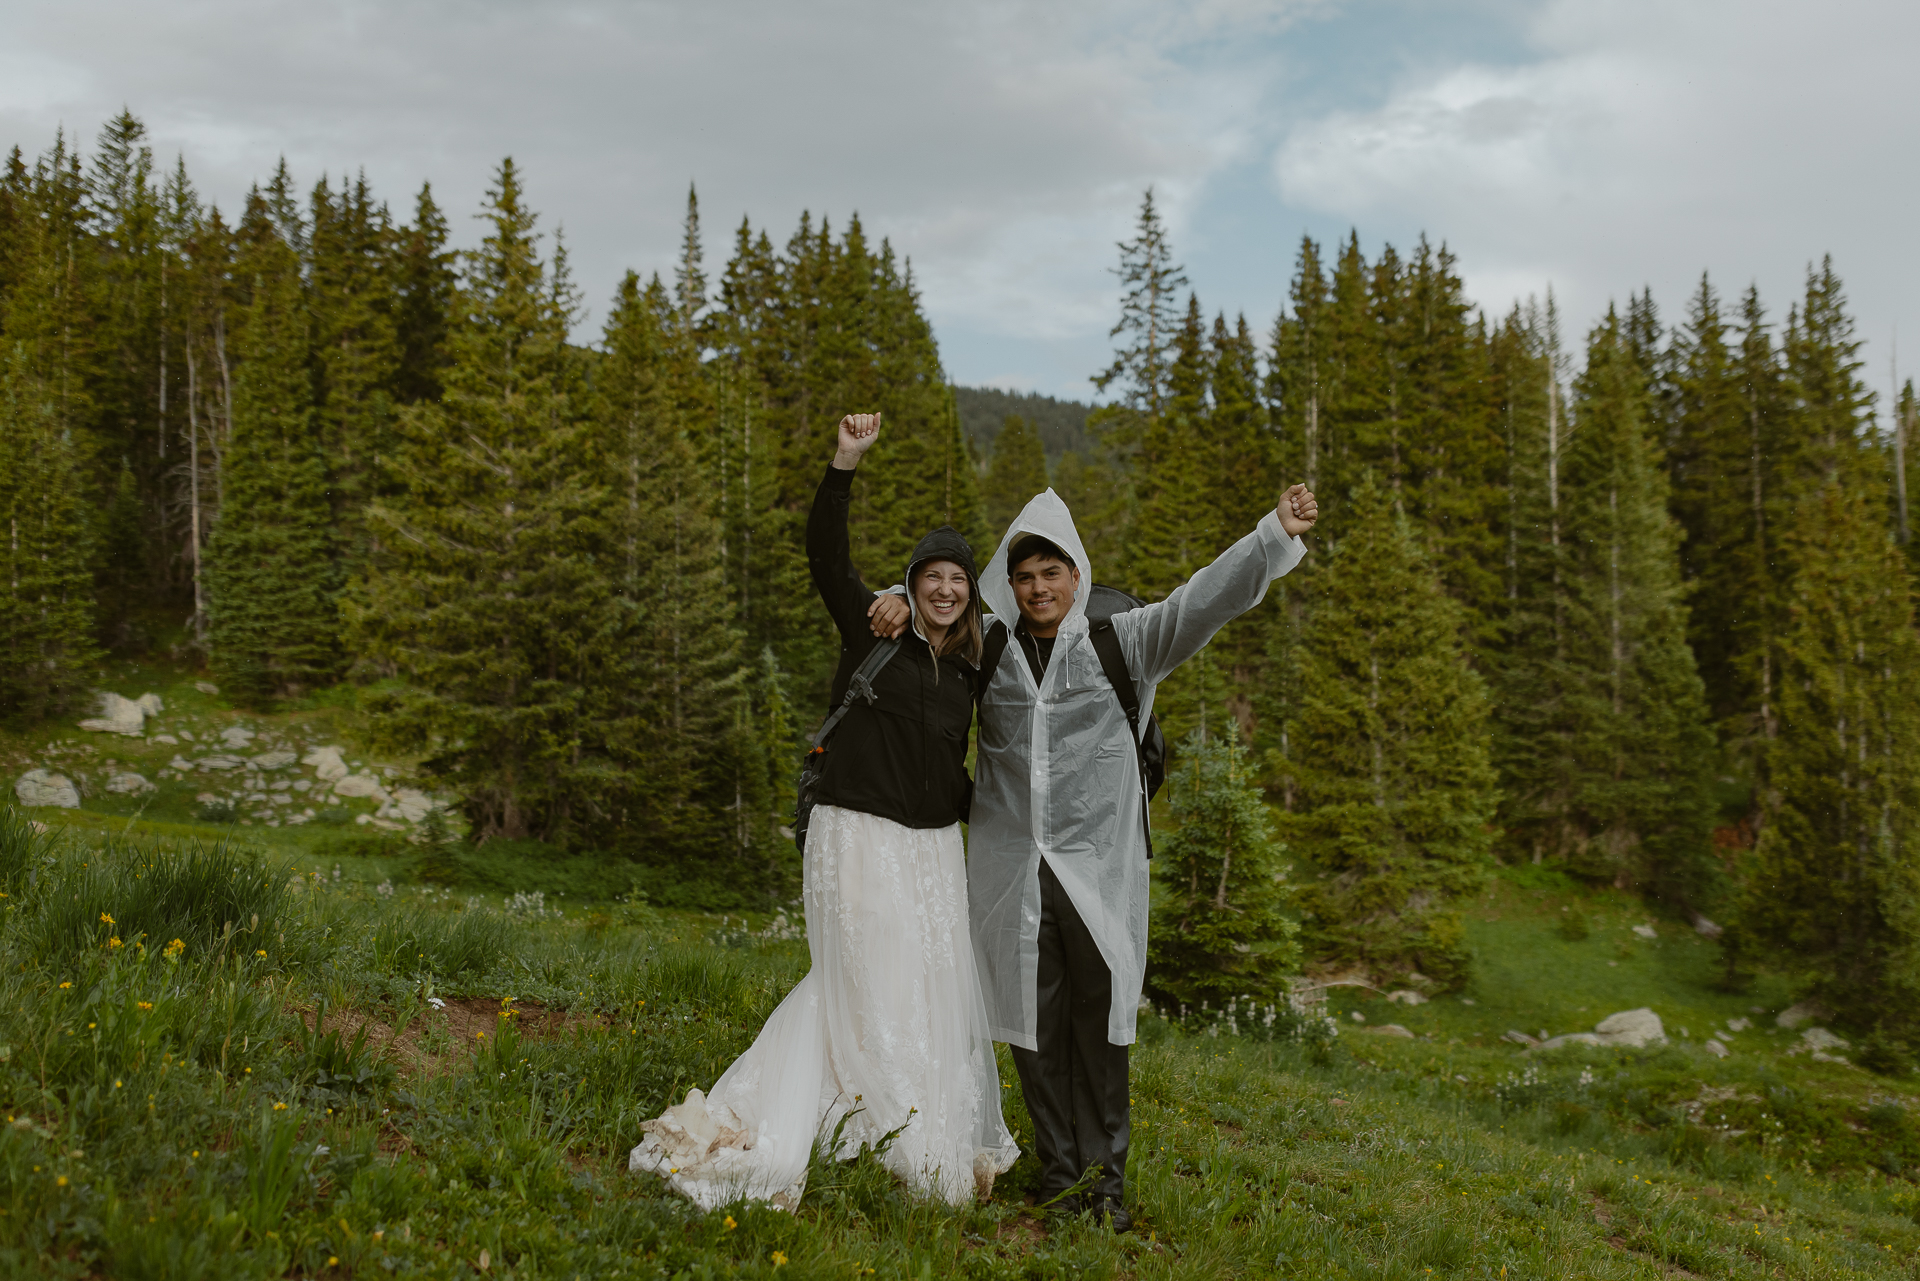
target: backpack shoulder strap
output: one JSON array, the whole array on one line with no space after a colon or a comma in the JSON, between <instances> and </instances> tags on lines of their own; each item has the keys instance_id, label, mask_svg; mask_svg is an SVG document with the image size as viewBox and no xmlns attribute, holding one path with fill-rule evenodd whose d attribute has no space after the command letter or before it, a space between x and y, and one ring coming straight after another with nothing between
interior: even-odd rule
<instances>
[{"instance_id":1,"label":"backpack shoulder strap","mask_svg":"<svg viewBox=\"0 0 1920 1281\"><path fill-rule=\"evenodd\" d=\"M1154 856L1149 812L1150 790L1146 752L1141 733L1139 701L1134 681L1127 666L1118 636L1109 617L1090 628L1089 638L1099 659L1103 672L1118 698L1128 723L1141 782L1142 816L1145 827L1146 855L1149 860Z\"/></svg>"},{"instance_id":2,"label":"backpack shoulder strap","mask_svg":"<svg viewBox=\"0 0 1920 1281\"><path fill-rule=\"evenodd\" d=\"M1139 744L1139 703L1134 682L1121 649L1121 644L1110 619L1096 624L1090 629L1089 638L1099 659L1104 674L1118 697L1125 714L1137 748Z\"/></svg>"},{"instance_id":3,"label":"backpack shoulder strap","mask_svg":"<svg viewBox=\"0 0 1920 1281\"><path fill-rule=\"evenodd\" d=\"M896 638L878 641L850 678L847 692L840 705L824 722L812 741L814 748L819 749L850 709L856 697L862 698L870 705L877 700L871 682L900 648L900 640Z\"/></svg>"},{"instance_id":4,"label":"backpack shoulder strap","mask_svg":"<svg viewBox=\"0 0 1920 1281\"><path fill-rule=\"evenodd\" d=\"M1005 623L996 619L990 626L984 639L982 655L975 692L976 709L981 702L1009 642L1010 632Z\"/></svg>"}]
</instances>

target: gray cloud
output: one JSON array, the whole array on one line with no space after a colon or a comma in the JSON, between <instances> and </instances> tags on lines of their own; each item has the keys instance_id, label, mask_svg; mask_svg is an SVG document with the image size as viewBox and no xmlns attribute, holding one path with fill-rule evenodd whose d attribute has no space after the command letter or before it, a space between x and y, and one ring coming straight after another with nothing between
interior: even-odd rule
<instances>
[{"instance_id":1,"label":"gray cloud","mask_svg":"<svg viewBox=\"0 0 1920 1281\"><path fill-rule=\"evenodd\" d=\"M1294 128L1275 152L1273 175L1284 203L1377 226L1415 223L1452 242L1476 297L1497 311L1514 297L1555 287L1570 322L1582 327L1627 293L1650 283L1669 323L1679 320L1703 269L1730 295L1756 281L1778 320L1801 288L1807 263L1830 251L1849 288L1864 337L1881 341L1868 378L1885 387L1885 340L1920 281L1908 231L1918 184L1905 156L1920 128L1920 102L1899 88L1920 35L1920 9L1852 0L1818 6L1724 0L1678 5L1659 0L1555 1L1536 13L1529 32L1536 56L1506 65L1457 65L1411 73L1375 106L1332 112Z\"/></svg>"},{"instance_id":2,"label":"gray cloud","mask_svg":"<svg viewBox=\"0 0 1920 1281\"><path fill-rule=\"evenodd\" d=\"M1203 301L1270 321L1299 232L1408 240L1422 229L1457 249L1474 295L1493 309L1553 283L1576 330L1611 298L1650 282L1672 317L1702 267L1735 291L1753 277L1782 312L1808 258L1832 248L1870 335L1883 334L1920 281L1902 230L1914 193L1902 146L1920 124L1899 63L1920 30L1907 6L1844 0L1818 8L1715 0L1461 0L1449 11L1400 0L989 0L934 6L864 0L529 4L440 0L385 4L212 0L158 6L122 1L0 3L0 137L38 150L62 123L85 144L123 102L148 122L164 162L182 150L200 189L229 208L285 154L302 183L362 168L399 213L429 178L461 237L500 156L516 156L548 230L564 223L587 299L599 311L621 270L670 267L688 181L699 183L711 262L723 259L743 213L783 241L804 208L842 222L852 210L911 257L954 375L1080 395L1103 360L1114 301L1114 242L1127 234L1142 187L1156 184Z\"/></svg>"}]
</instances>

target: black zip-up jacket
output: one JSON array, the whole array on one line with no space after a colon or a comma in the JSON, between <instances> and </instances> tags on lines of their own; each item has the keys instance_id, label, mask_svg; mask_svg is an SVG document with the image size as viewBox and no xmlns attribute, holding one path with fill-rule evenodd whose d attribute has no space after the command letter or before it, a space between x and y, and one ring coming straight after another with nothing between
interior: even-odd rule
<instances>
[{"instance_id":1,"label":"black zip-up jacket","mask_svg":"<svg viewBox=\"0 0 1920 1281\"><path fill-rule=\"evenodd\" d=\"M927 642L910 626L898 651L874 680L875 703L857 699L828 741L817 802L880 816L918 830L945 827L963 819L972 786L964 768L976 668L955 653L936 661ZM875 599L851 563L847 521L854 473L829 466L817 493L808 519L806 547L812 579L839 631L841 647L829 711L843 700L852 675L876 643L866 612ZM953 560L965 568L972 591L968 608L978 615L978 589L971 550L956 530L945 526L920 540L904 580L911 585L915 568L928 560Z\"/></svg>"}]
</instances>

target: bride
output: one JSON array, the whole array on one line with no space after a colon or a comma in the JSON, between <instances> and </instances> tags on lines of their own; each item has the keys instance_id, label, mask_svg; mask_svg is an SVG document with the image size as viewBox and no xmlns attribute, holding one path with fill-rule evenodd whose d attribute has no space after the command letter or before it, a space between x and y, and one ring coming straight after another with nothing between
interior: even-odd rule
<instances>
[{"instance_id":1,"label":"bride","mask_svg":"<svg viewBox=\"0 0 1920 1281\"><path fill-rule=\"evenodd\" d=\"M976 577L970 548L956 530L944 526L921 539L908 565L913 627L871 681L871 699L852 698L827 747L804 845L804 902L812 969L773 1013L757 1039L705 1096L698 1089L642 1128L647 1137L631 1153L630 1170L654 1172L706 1210L743 1196L794 1210L803 1192L811 1147L844 1123L843 1141L855 1151L898 1131L880 1159L917 1190L955 1204L986 1193L1019 1154L1002 1119L998 1074L970 938L960 820L970 791L964 764L982 641ZM851 564L847 523L854 471L878 435L880 415L849 415L839 424L837 452L815 496L806 534L810 572L842 638L833 705L842 706L856 671L878 643L866 617L874 599Z\"/></svg>"}]
</instances>

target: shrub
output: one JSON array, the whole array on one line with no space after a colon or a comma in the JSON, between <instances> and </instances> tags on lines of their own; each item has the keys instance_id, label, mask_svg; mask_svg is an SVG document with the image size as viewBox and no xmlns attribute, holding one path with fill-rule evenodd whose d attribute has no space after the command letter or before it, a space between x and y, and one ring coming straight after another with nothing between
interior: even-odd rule
<instances>
[{"instance_id":1,"label":"shrub","mask_svg":"<svg viewBox=\"0 0 1920 1281\"><path fill-rule=\"evenodd\" d=\"M1279 1003L1282 976L1298 967L1297 925L1281 912L1293 894L1279 862L1284 850L1273 841L1267 809L1238 741L1203 742L1197 734L1186 741L1172 783L1170 804L1180 827L1160 839L1155 869L1163 900L1151 914L1148 987L1156 999L1174 1006L1224 1005L1235 998L1259 1004Z\"/></svg>"}]
</instances>

